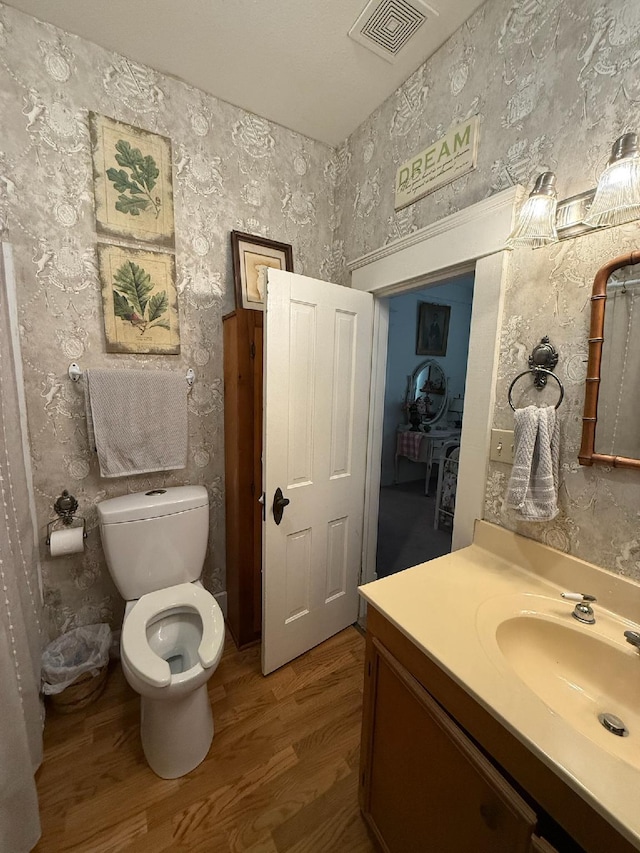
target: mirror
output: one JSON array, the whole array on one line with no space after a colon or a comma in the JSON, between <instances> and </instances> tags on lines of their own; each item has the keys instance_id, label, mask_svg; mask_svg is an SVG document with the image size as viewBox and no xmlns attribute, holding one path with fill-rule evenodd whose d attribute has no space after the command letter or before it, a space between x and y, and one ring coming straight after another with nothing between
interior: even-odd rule
<instances>
[{"instance_id":1,"label":"mirror","mask_svg":"<svg viewBox=\"0 0 640 853\"><path fill-rule=\"evenodd\" d=\"M640 250L614 259L599 270L595 277L591 300L591 317L582 440L579 460L582 465L604 464L615 467L640 468L640 348L634 343L640 338Z\"/></svg>"},{"instance_id":2,"label":"mirror","mask_svg":"<svg viewBox=\"0 0 640 853\"><path fill-rule=\"evenodd\" d=\"M407 390L405 397L405 409L414 430L419 429L421 425L429 425L435 423L446 412L447 400L447 379L440 365L431 358L420 363L408 378Z\"/></svg>"}]
</instances>

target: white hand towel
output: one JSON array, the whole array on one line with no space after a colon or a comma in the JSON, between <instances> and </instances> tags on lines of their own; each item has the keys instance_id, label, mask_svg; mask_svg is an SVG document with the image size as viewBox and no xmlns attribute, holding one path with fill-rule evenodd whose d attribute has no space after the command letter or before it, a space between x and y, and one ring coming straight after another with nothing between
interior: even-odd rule
<instances>
[{"instance_id":1,"label":"white hand towel","mask_svg":"<svg viewBox=\"0 0 640 853\"><path fill-rule=\"evenodd\" d=\"M118 477L185 468L187 463L187 385L183 374L176 371L148 370L86 370L84 374L85 402L90 447L97 450L101 477Z\"/></svg>"},{"instance_id":2,"label":"white hand towel","mask_svg":"<svg viewBox=\"0 0 640 853\"><path fill-rule=\"evenodd\" d=\"M559 421L554 407L541 407L530 406L515 411L514 439L515 447L515 457L507 495L507 505L518 511L522 518L533 521L544 521L553 519L558 513L559 445Z\"/></svg>"}]
</instances>

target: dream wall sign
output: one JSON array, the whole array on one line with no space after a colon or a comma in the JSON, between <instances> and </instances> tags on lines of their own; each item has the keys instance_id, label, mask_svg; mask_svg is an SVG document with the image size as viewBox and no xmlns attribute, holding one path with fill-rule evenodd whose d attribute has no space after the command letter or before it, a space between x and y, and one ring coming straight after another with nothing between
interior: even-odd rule
<instances>
[{"instance_id":1,"label":"dream wall sign","mask_svg":"<svg viewBox=\"0 0 640 853\"><path fill-rule=\"evenodd\" d=\"M460 177L476 168L479 124L479 116L474 116L462 123L450 129L445 136L402 164L397 170L395 186L395 210L399 210Z\"/></svg>"}]
</instances>

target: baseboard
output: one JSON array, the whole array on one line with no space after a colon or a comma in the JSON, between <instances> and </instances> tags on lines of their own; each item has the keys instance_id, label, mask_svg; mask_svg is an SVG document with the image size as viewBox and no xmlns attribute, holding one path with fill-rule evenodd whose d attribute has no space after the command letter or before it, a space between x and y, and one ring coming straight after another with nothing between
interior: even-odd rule
<instances>
[{"instance_id":1,"label":"baseboard","mask_svg":"<svg viewBox=\"0 0 640 853\"><path fill-rule=\"evenodd\" d=\"M227 591L223 591L213 595L219 605L222 611L223 615L226 621L227 613Z\"/></svg>"}]
</instances>

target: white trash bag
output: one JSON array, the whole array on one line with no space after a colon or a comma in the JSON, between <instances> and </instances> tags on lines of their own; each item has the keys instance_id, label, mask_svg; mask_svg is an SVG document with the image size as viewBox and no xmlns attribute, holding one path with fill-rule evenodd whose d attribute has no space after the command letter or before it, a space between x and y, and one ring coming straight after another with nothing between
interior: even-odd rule
<instances>
[{"instance_id":1,"label":"white trash bag","mask_svg":"<svg viewBox=\"0 0 640 853\"><path fill-rule=\"evenodd\" d=\"M109 624L101 623L80 627L69 631L50 643L42 652L42 689L44 694L51 695L60 693L83 674L89 672L94 676L98 675L100 669L108 663L111 640L111 630Z\"/></svg>"}]
</instances>

